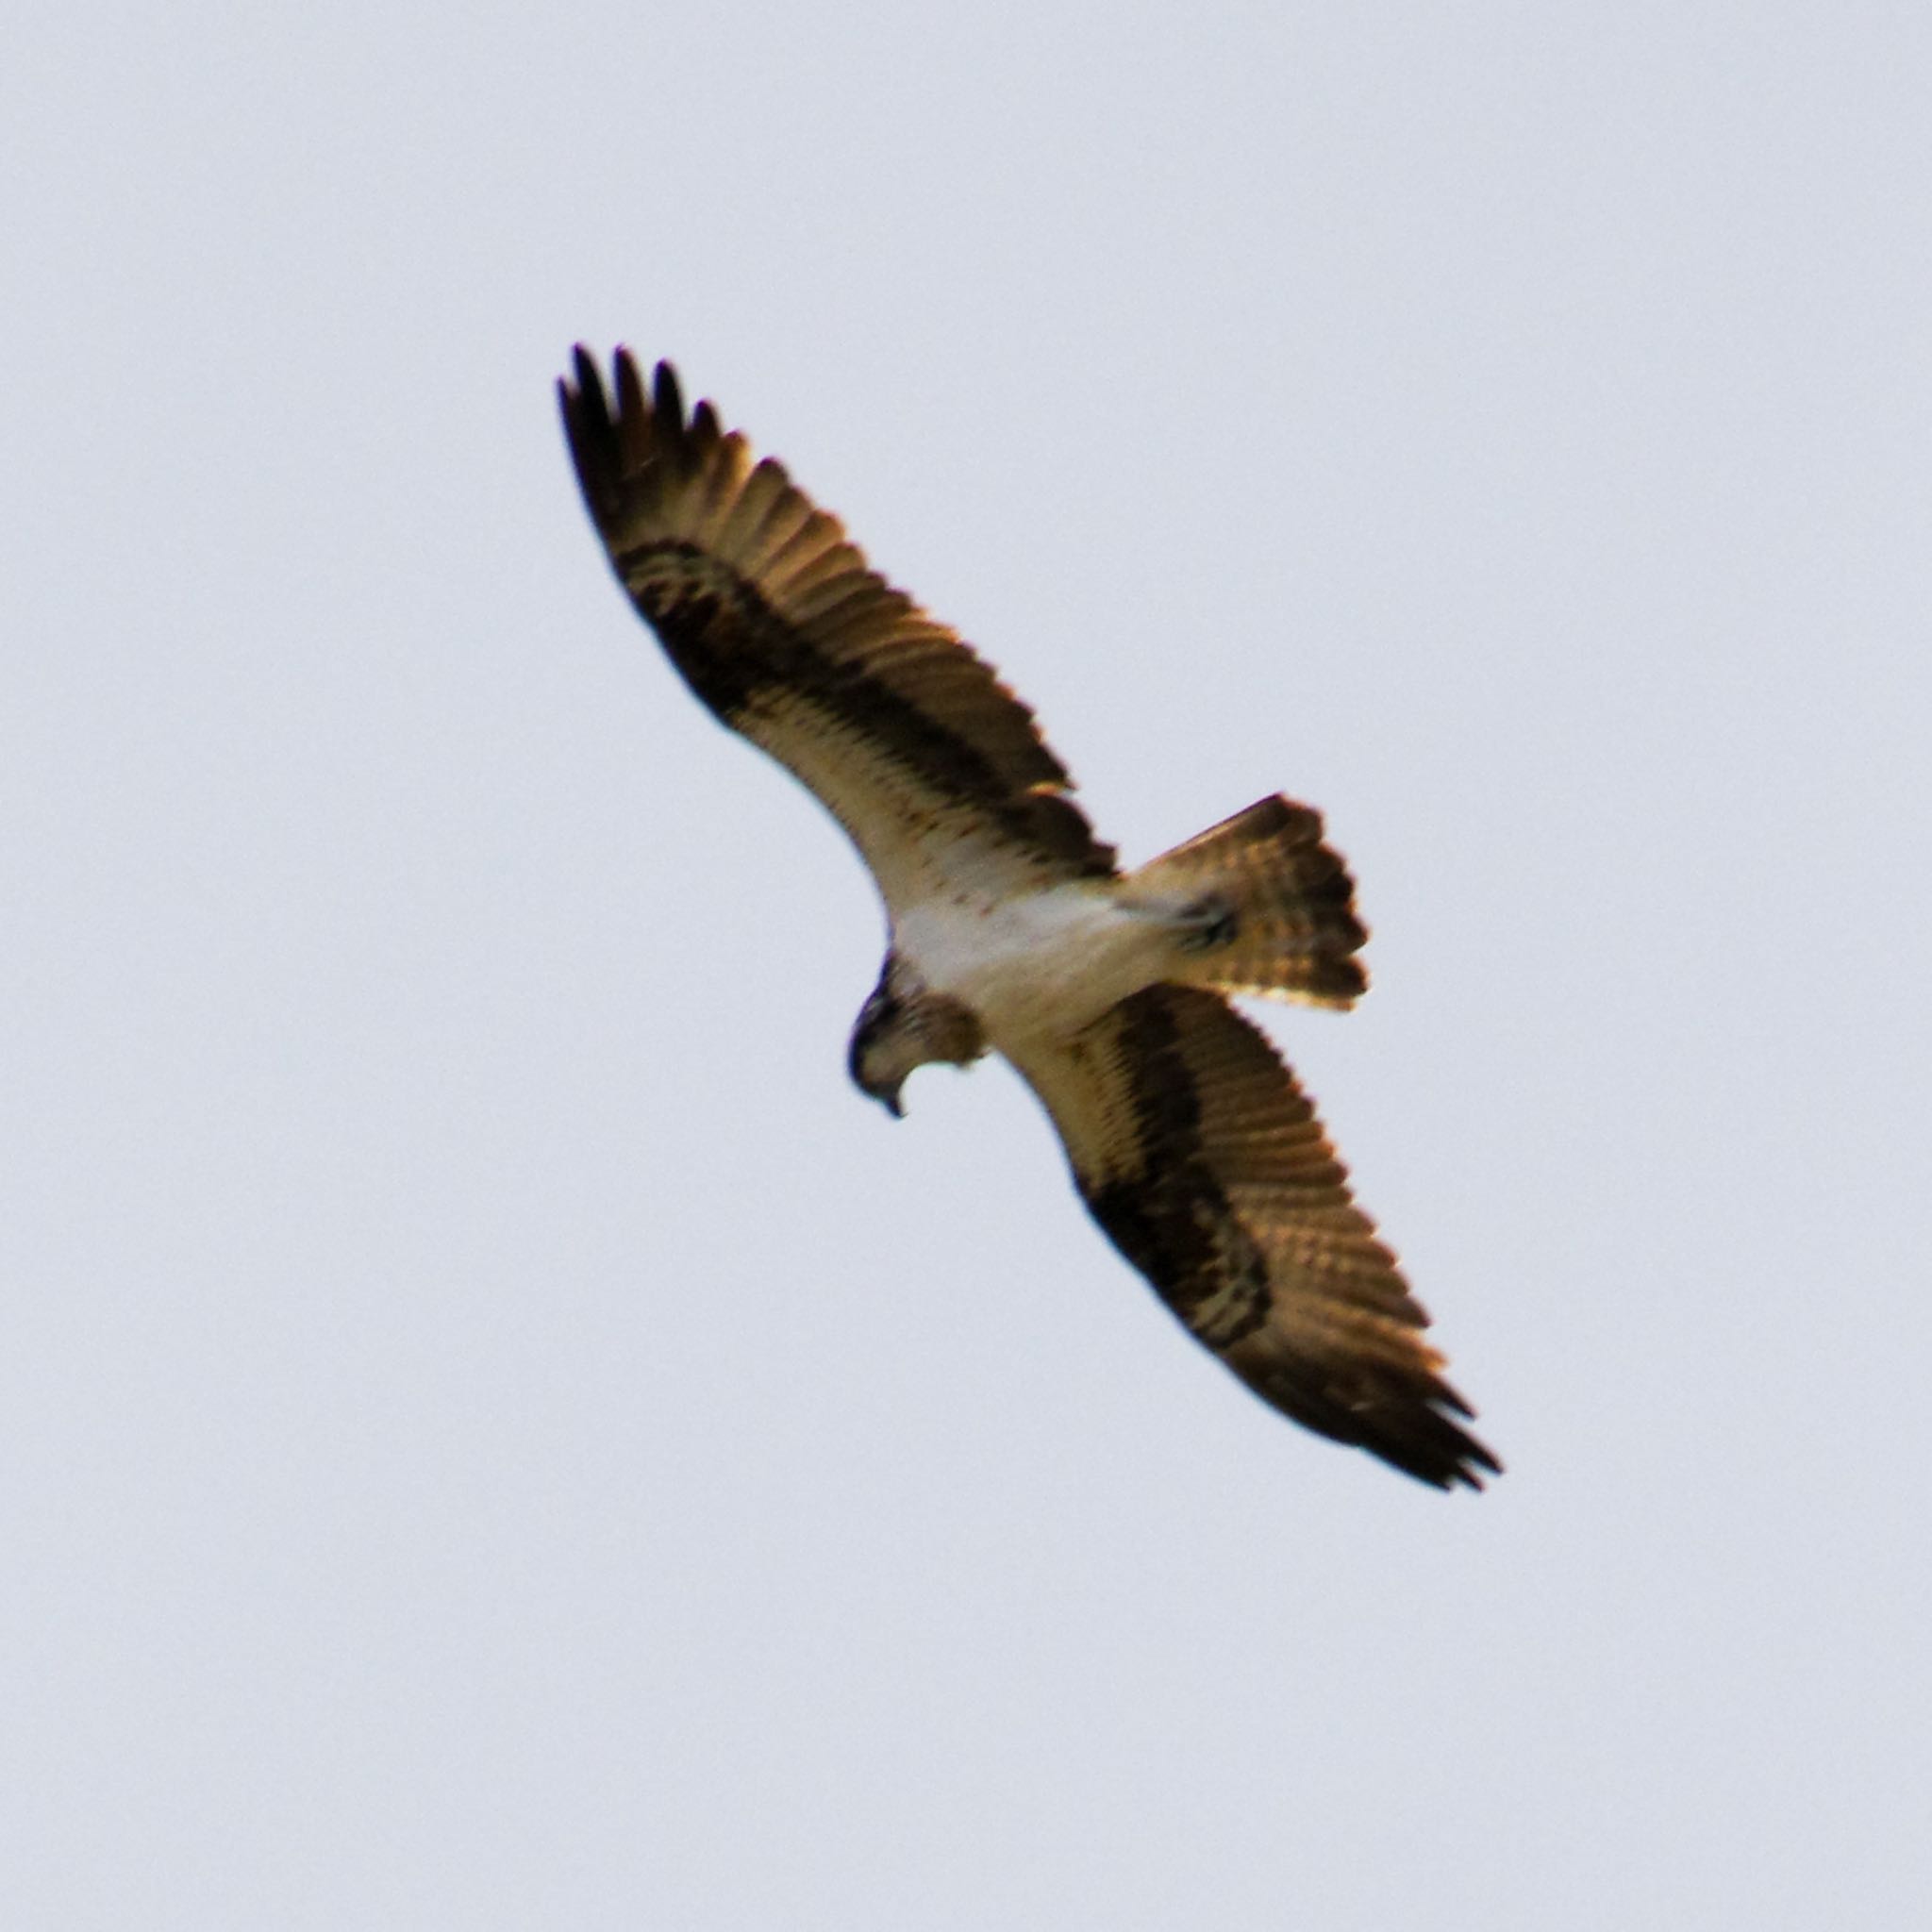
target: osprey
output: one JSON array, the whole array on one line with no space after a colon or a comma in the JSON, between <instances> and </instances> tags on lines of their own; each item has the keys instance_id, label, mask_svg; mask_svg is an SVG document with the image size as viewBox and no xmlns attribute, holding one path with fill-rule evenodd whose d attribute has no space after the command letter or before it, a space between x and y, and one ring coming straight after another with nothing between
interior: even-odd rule
<instances>
[{"instance_id":1,"label":"osprey","mask_svg":"<svg viewBox=\"0 0 1932 1932\"><path fill-rule=\"evenodd\" d=\"M699 700L800 778L845 828L878 884L890 926L884 966L849 1041L851 1078L898 1117L904 1081L917 1066L1004 1054L1041 1101L1061 1138L1079 1194L1100 1225L1188 1330L1258 1394L1299 1423L1444 1490L1502 1467L1456 1420L1474 1417L1421 1334L1428 1320L1361 1210L1309 1103L1265 1037L1229 1004L1239 992L1345 1008L1366 989L1351 878L1309 808L1271 796L1135 871L1124 872L1068 795L1072 782L1024 707L965 643L872 571L841 527L702 402L688 413L673 368L658 362L648 394L628 350L616 353L613 400L582 346L559 395L581 492L620 582Z\"/></svg>"}]
</instances>

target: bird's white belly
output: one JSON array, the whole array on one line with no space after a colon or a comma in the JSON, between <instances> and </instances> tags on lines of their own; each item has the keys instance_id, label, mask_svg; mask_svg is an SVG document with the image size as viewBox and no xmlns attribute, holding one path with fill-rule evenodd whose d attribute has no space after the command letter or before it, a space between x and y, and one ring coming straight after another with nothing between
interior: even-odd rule
<instances>
[{"instance_id":1,"label":"bird's white belly","mask_svg":"<svg viewBox=\"0 0 1932 1932\"><path fill-rule=\"evenodd\" d=\"M893 946L932 991L949 994L974 1008L991 1041L1071 1033L1163 974L1160 970L1173 940L1158 924L1120 909L1107 886L1066 884L1006 900L961 903L935 898L900 913L893 924Z\"/></svg>"}]
</instances>

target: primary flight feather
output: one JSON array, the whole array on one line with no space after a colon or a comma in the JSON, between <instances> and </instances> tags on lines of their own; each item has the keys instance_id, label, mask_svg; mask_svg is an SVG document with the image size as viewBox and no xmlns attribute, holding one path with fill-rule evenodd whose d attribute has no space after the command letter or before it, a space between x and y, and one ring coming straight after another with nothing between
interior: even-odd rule
<instances>
[{"instance_id":1,"label":"primary flight feather","mask_svg":"<svg viewBox=\"0 0 1932 1932\"><path fill-rule=\"evenodd\" d=\"M698 698L806 784L843 825L878 883L890 926L884 968L853 1029L848 1065L858 1087L899 1115L902 1083L916 1066L1003 1054L1034 1090L1060 1134L1079 1193L1097 1222L1188 1329L1259 1394L1298 1422L1440 1487L1478 1487L1501 1463L1459 1424L1472 1415L1422 1335L1428 1320L1359 1208L1312 1108L1265 1037L1228 1004L1240 992L1346 1008L1365 988L1351 879L1310 808L1273 796L1125 874L1068 795L1072 784L1029 711L965 643L874 573L841 526L701 402L688 412L673 368L660 361L648 392L627 350L616 354L613 396L582 347L558 392L580 489L619 580Z\"/></svg>"}]
</instances>

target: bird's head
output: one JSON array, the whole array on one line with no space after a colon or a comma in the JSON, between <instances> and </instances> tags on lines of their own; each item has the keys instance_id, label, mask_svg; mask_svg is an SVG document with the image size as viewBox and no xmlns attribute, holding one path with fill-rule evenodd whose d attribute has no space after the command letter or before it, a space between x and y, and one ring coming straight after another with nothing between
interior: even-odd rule
<instances>
[{"instance_id":1,"label":"bird's head","mask_svg":"<svg viewBox=\"0 0 1932 1932\"><path fill-rule=\"evenodd\" d=\"M927 991L893 954L889 956L879 981L858 1014L848 1047L848 1071L858 1090L886 1107L896 1119L905 1117L900 1091L906 1079L916 1067L937 1061L966 1065L985 1051L983 1034L969 1009L954 999Z\"/></svg>"},{"instance_id":2,"label":"bird's head","mask_svg":"<svg viewBox=\"0 0 1932 1932\"><path fill-rule=\"evenodd\" d=\"M884 974L858 1015L848 1046L848 1069L852 1079L860 1091L885 1107L896 1119L905 1117L900 1092L907 1075L923 1060L918 1031L911 1018L913 1008L893 987L892 962L889 961Z\"/></svg>"}]
</instances>

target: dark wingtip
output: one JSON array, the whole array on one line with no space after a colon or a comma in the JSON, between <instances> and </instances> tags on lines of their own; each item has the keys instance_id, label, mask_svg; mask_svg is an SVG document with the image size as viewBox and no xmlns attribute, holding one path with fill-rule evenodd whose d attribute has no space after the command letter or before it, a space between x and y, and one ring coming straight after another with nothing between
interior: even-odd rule
<instances>
[{"instance_id":1,"label":"dark wingtip","mask_svg":"<svg viewBox=\"0 0 1932 1932\"><path fill-rule=\"evenodd\" d=\"M691 452L718 434L715 413L704 403L688 424L675 367L666 359L655 364L648 392L633 351L622 344L614 351L608 390L592 352L579 342L572 353L572 374L558 381L559 404L580 487L594 522L607 533L620 507L625 480L667 457L680 469Z\"/></svg>"},{"instance_id":2,"label":"dark wingtip","mask_svg":"<svg viewBox=\"0 0 1932 1932\"><path fill-rule=\"evenodd\" d=\"M1479 1492L1485 1488L1485 1477L1504 1474L1504 1464L1484 1445L1437 1408L1428 1409L1426 1425L1403 1427L1400 1440L1367 1438L1361 1445L1400 1471L1446 1491L1461 1485ZM1466 1416L1473 1413L1448 1391L1455 1407Z\"/></svg>"},{"instance_id":3,"label":"dark wingtip","mask_svg":"<svg viewBox=\"0 0 1932 1932\"><path fill-rule=\"evenodd\" d=\"M593 521L601 529L617 508L621 465L616 427L597 364L587 347L579 342L573 351L574 385L569 375L559 379L558 389L564 429L581 491Z\"/></svg>"},{"instance_id":4,"label":"dark wingtip","mask_svg":"<svg viewBox=\"0 0 1932 1932\"><path fill-rule=\"evenodd\" d=\"M661 359L656 364L653 375L653 401L658 414L681 427L686 420L680 384L674 365L667 359Z\"/></svg>"},{"instance_id":5,"label":"dark wingtip","mask_svg":"<svg viewBox=\"0 0 1932 1932\"><path fill-rule=\"evenodd\" d=\"M1371 1372L1366 1385L1351 1391L1278 1357L1248 1368L1229 1362L1257 1394L1300 1424L1331 1440L1360 1448L1408 1477L1445 1491L1462 1486L1480 1491L1487 1477L1504 1474L1502 1461L1455 1419L1474 1420L1471 1408L1449 1384L1428 1371Z\"/></svg>"},{"instance_id":6,"label":"dark wingtip","mask_svg":"<svg viewBox=\"0 0 1932 1932\"><path fill-rule=\"evenodd\" d=\"M1453 1386L1437 1376L1433 1385L1434 1420L1439 1424L1438 1438L1456 1458L1441 1485L1446 1488L1460 1482L1478 1491L1485 1486L1478 1470L1497 1477L1505 1473L1505 1465L1489 1448L1449 1418L1453 1415L1468 1421L1475 1421L1476 1411Z\"/></svg>"},{"instance_id":7,"label":"dark wingtip","mask_svg":"<svg viewBox=\"0 0 1932 1932\"><path fill-rule=\"evenodd\" d=\"M1487 1479L1505 1474L1505 1465L1474 1439L1467 1439L1468 1444L1463 1461L1456 1466L1441 1485L1445 1489L1452 1489L1459 1484L1480 1493L1487 1487Z\"/></svg>"},{"instance_id":8,"label":"dark wingtip","mask_svg":"<svg viewBox=\"0 0 1932 1932\"><path fill-rule=\"evenodd\" d=\"M650 414L635 358L627 346L620 345L614 354L613 368L620 421L648 421Z\"/></svg>"}]
</instances>

